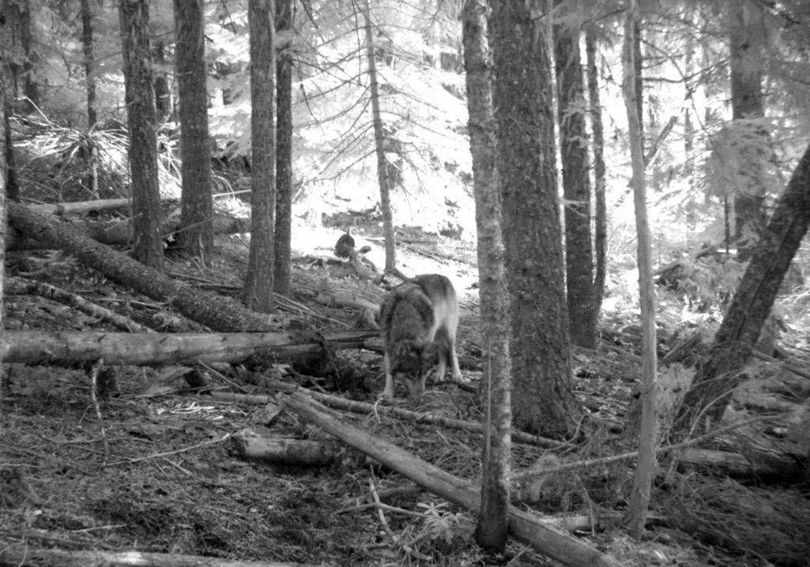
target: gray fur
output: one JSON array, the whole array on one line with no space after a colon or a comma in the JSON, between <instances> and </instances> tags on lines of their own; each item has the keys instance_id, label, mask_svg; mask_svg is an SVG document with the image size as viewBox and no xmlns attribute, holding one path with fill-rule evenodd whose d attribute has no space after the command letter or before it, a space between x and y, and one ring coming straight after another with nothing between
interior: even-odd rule
<instances>
[{"instance_id":1,"label":"gray fur","mask_svg":"<svg viewBox=\"0 0 810 567\"><path fill-rule=\"evenodd\" d=\"M424 389L425 377L437 363L441 379L449 361L452 367L454 379L463 381L455 350L455 337L458 320L458 302L452 284L446 277L436 274L420 275L391 290L381 305L380 319L385 351L384 361L386 377L386 384L382 395L389 399L393 397L394 377L404 382L413 397L420 397Z\"/></svg>"}]
</instances>

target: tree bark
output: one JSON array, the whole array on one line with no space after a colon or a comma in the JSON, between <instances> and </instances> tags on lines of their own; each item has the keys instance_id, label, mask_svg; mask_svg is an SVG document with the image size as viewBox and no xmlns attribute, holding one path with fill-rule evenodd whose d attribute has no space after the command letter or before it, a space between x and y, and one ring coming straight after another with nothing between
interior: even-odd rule
<instances>
[{"instance_id":1,"label":"tree bark","mask_svg":"<svg viewBox=\"0 0 810 567\"><path fill-rule=\"evenodd\" d=\"M103 273L112 279L160 301L164 301L186 316L219 331L263 331L271 329L269 319L245 308L229 298L204 292L167 278L161 273L78 233L65 224L51 218L29 210L25 206L15 203L8 203L9 224L27 236L41 241L50 247L64 250L76 256L79 261Z\"/></svg>"},{"instance_id":2,"label":"tree bark","mask_svg":"<svg viewBox=\"0 0 810 567\"><path fill-rule=\"evenodd\" d=\"M156 36L154 43L153 71L154 79L153 84L155 99L156 117L159 123L163 123L169 119L172 113L171 94L166 73L167 68L165 43L162 36Z\"/></svg>"},{"instance_id":3,"label":"tree bark","mask_svg":"<svg viewBox=\"0 0 810 567\"><path fill-rule=\"evenodd\" d=\"M163 246L160 230L161 215L158 174L156 120L151 68L151 55L149 37L149 9L147 0L121 0L119 7L125 82L125 101L128 114L129 160L131 179L131 190L135 223L133 256L144 264L159 271L163 271Z\"/></svg>"},{"instance_id":4,"label":"tree bark","mask_svg":"<svg viewBox=\"0 0 810 567\"><path fill-rule=\"evenodd\" d=\"M206 362L241 362L254 355L273 355L282 358L288 358L304 354L322 352L325 344L316 342L303 342L286 333L270 332L259 333L191 334L87 332L6 331L5 341L0 348L0 354L5 362L34 363L68 363L98 360L103 357L105 364L116 365L180 364ZM374 331L347 331L323 335L324 342L332 349L360 348L368 338L375 336Z\"/></svg>"},{"instance_id":5,"label":"tree bark","mask_svg":"<svg viewBox=\"0 0 810 567\"><path fill-rule=\"evenodd\" d=\"M642 344L642 374L641 378L642 406L641 428L639 434L639 457L630 498L628 521L631 535L637 539L642 536L646 522L652 482L655 471L655 450L657 438L656 393L656 340L655 317L655 291L653 287L650 234L647 213L644 152L641 135L641 118L638 113L637 90L638 79L635 75L637 65L635 60L637 39L634 35L639 28L637 0L630 0L626 14L624 29L625 34L622 59L624 76L622 86L628 121L632 168L632 179L638 246L639 293L641 308Z\"/></svg>"},{"instance_id":6,"label":"tree bark","mask_svg":"<svg viewBox=\"0 0 810 567\"><path fill-rule=\"evenodd\" d=\"M5 198L14 201L19 201L19 186L17 181L14 149L13 147L11 127L12 103L16 98L18 65L11 62L22 59L22 54L17 46L17 35L19 31L19 24L16 17L17 9L9 6L9 0L3 0L2 5L4 18L0 18L0 55L2 59L0 63L0 72L3 80L0 86L4 90L0 94L2 98L3 122L3 136L0 142L3 146L3 154L0 158L4 160L4 167L2 172L5 191Z\"/></svg>"},{"instance_id":7,"label":"tree bark","mask_svg":"<svg viewBox=\"0 0 810 567\"><path fill-rule=\"evenodd\" d=\"M292 110L293 19L294 21L293 0L276 0L278 54L276 74L277 86L277 119L276 123L277 133L276 157L275 252L274 260L275 264L274 282L275 292L285 296L290 294L291 277L292 187L293 178L292 171L292 133L293 129Z\"/></svg>"},{"instance_id":8,"label":"tree bark","mask_svg":"<svg viewBox=\"0 0 810 567\"><path fill-rule=\"evenodd\" d=\"M209 261L213 252L213 206L211 180L210 144L207 113L208 97L206 84L207 72L205 57L204 22L202 0L174 0L174 14L176 42L176 52L175 59L178 84L182 185L181 223L178 239L184 251L190 256L200 258L205 264Z\"/></svg>"},{"instance_id":9,"label":"tree bark","mask_svg":"<svg viewBox=\"0 0 810 567\"><path fill-rule=\"evenodd\" d=\"M109 245L125 245L133 240L133 219L122 219L124 220L71 222L69 227L77 233L101 243ZM228 217L216 214L213 219L212 227L214 234L227 234L250 233L250 219ZM10 231L6 249L11 250L33 249L45 247L43 243ZM179 219L175 218L170 218L161 226L161 235L168 236L180 229ZM30 206L31 211L41 211L55 208L52 206ZM69 206L64 209L76 211L74 207Z\"/></svg>"},{"instance_id":10,"label":"tree bark","mask_svg":"<svg viewBox=\"0 0 810 567\"><path fill-rule=\"evenodd\" d=\"M230 449L232 453L243 459L276 464L300 466L324 466L330 464L339 458L339 445L333 442L268 437L246 428L230 436Z\"/></svg>"},{"instance_id":11,"label":"tree bark","mask_svg":"<svg viewBox=\"0 0 810 567\"><path fill-rule=\"evenodd\" d=\"M764 206L766 184L764 178L763 146L767 143L765 132L757 121L764 117L764 108L762 88L763 68L763 40L765 36L762 9L758 3L751 0L741 0L730 6L730 62L732 119L735 123L732 135L742 143L733 145L740 147L734 166L738 169L733 206L735 219L734 236L738 249L738 257L742 262L749 259L753 248L767 222Z\"/></svg>"},{"instance_id":12,"label":"tree bark","mask_svg":"<svg viewBox=\"0 0 810 567\"><path fill-rule=\"evenodd\" d=\"M93 34L93 11L91 5L91 0L81 0L82 38L85 72L85 84L87 103L88 129L91 129L96 125L97 119L96 75L95 50Z\"/></svg>"},{"instance_id":13,"label":"tree bark","mask_svg":"<svg viewBox=\"0 0 810 567\"><path fill-rule=\"evenodd\" d=\"M5 308L4 304L5 290L5 245L8 228L6 220L6 197L7 183L6 145L9 139L7 132L8 122L5 118L0 125L0 151L0 345L6 344L5 329ZM9 51L9 35L0 17L0 108L4 108L4 115L7 116L6 112L8 108L6 97L7 93L8 70L7 63ZM0 398L4 398L6 385L5 364L0 364ZM0 363L5 362L4 357L0 354Z\"/></svg>"},{"instance_id":14,"label":"tree bark","mask_svg":"<svg viewBox=\"0 0 810 567\"><path fill-rule=\"evenodd\" d=\"M96 68L93 26L93 10L91 6L91 0L81 0L82 39L85 73L85 87L87 102L88 132L94 132L97 121ZM98 196L98 150L92 137L88 137L88 152L86 158L87 163L86 186L91 195Z\"/></svg>"},{"instance_id":15,"label":"tree bark","mask_svg":"<svg viewBox=\"0 0 810 567\"><path fill-rule=\"evenodd\" d=\"M589 106L591 117L593 162L594 172L594 203L595 207L594 236L595 268L593 318L598 325L604 295L607 269L606 257L607 243L606 169L604 158L604 150L605 146L600 97L599 73L596 58L596 34L592 25L586 31L586 48Z\"/></svg>"},{"instance_id":16,"label":"tree bark","mask_svg":"<svg viewBox=\"0 0 810 567\"><path fill-rule=\"evenodd\" d=\"M366 49L368 65L369 85L370 92L378 179L380 191L380 201L383 224L385 255L385 264L384 271L391 274L396 268L396 237L394 231L390 199L391 183L387 158L385 152L385 136L381 114L378 78L376 67L376 59L369 0L364 0L363 8L364 12Z\"/></svg>"},{"instance_id":17,"label":"tree bark","mask_svg":"<svg viewBox=\"0 0 810 567\"><path fill-rule=\"evenodd\" d=\"M497 170L502 200L507 283L510 295L510 345L512 376L512 407L515 426L526 431L552 436L565 436L572 432L578 410L572 389L568 316L566 305L559 208L556 179L551 70L543 24L537 23L526 4L501 0L492 3L490 35L494 56L493 100L498 128Z\"/></svg>"},{"instance_id":18,"label":"tree bark","mask_svg":"<svg viewBox=\"0 0 810 567\"><path fill-rule=\"evenodd\" d=\"M596 321L594 309L594 283L591 226L591 190L589 172L587 136L585 121L585 107L584 86L579 45L580 36L579 21L554 25L554 44L558 98L558 117L560 132L563 189L564 195L567 300L571 343L590 349L596 348ZM566 3L557 0L557 6L566 7ZM570 19L571 15L564 12L561 17Z\"/></svg>"},{"instance_id":19,"label":"tree bark","mask_svg":"<svg viewBox=\"0 0 810 567\"><path fill-rule=\"evenodd\" d=\"M424 488L468 510L478 510L480 505L480 493L463 479L458 478L404 450L391 443L342 421L329 410L300 392L296 392L285 398L286 406L302 417L315 424L334 436L415 482ZM554 527L547 525L514 507L509 507L509 531L513 536L565 565L576 566L620 566L619 562Z\"/></svg>"},{"instance_id":20,"label":"tree bark","mask_svg":"<svg viewBox=\"0 0 810 567\"><path fill-rule=\"evenodd\" d=\"M476 212L479 301L483 368L482 391L485 405L488 409L482 455L483 463L480 512L476 533L477 543L490 552L503 553L507 542L511 440L511 407L510 388L508 298L504 268L504 249L501 228L501 202L495 169L496 153L495 121L493 114L491 86L491 58L487 37L486 2L482 0L469 0L464 4L462 33L469 118L470 143L473 162L473 181Z\"/></svg>"},{"instance_id":21,"label":"tree bark","mask_svg":"<svg viewBox=\"0 0 810 567\"><path fill-rule=\"evenodd\" d=\"M752 252L752 257L717 333L710 353L701 365L690 390L685 397L676 420L676 428L686 432L703 414L714 421L721 419L732 391L743 379L739 371L747 362L758 339L763 325L769 315L781 284L810 224L810 145L800 160L782 196L778 199L773 215Z\"/></svg>"},{"instance_id":22,"label":"tree bark","mask_svg":"<svg viewBox=\"0 0 810 567\"><path fill-rule=\"evenodd\" d=\"M249 0L251 110L252 160L251 164L252 226L247 275L243 294L244 302L252 309L262 312L271 312L273 308L274 274L275 159L274 104L275 47L274 0Z\"/></svg>"}]
</instances>

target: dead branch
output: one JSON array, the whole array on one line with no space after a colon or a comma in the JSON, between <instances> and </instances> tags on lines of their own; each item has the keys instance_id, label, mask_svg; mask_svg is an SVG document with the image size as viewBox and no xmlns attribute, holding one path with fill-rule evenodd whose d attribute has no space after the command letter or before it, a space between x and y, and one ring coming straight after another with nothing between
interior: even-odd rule
<instances>
[{"instance_id":1,"label":"dead branch","mask_svg":"<svg viewBox=\"0 0 810 567\"><path fill-rule=\"evenodd\" d=\"M475 432L483 432L483 424L450 418L441 415L414 411L393 407L346 399L341 397L313 391L266 377L263 382L280 391L289 393L297 391L301 391L327 406L338 409L365 415L372 415L381 414L422 424L427 424ZM549 448L560 448L571 447L570 444L545 438L516 430L511 433L513 441ZM255 404L267 404L275 399L271 396L236 394L225 392L212 392L213 396L220 399Z\"/></svg>"},{"instance_id":2,"label":"dead branch","mask_svg":"<svg viewBox=\"0 0 810 567\"><path fill-rule=\"evenodd\" d=\"M153 330L113 311L98 305L78 295L43 282L35 281L12 276L6 280L5 293L9 295L30 295L35 294L83 311L91 315L110 322L125 331L144 333L153 332Z\"/></svg>"}]
</instances>

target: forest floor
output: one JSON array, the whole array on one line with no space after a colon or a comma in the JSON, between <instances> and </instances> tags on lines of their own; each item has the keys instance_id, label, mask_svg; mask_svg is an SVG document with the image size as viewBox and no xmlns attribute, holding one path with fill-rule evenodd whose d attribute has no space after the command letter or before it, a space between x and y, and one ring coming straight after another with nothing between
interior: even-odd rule
<instances>
[{"instance_id":1,"label":"forest floor","mask_svg":"<svg viewBox=\"0 0 810 567\"><path fill-rule=\"evenodd\" d=\"M213 398L210 390L274 395L265 375L344 398L374 403L383 385L380 354L348 349L334 353L338 363L320 375L308 361L233 368L226 374L200 367L208 381L203 391L189 387L174 367L106 367L103 372L108 387L97 409L91 398L90 365L10 365L0 406L3 432L0 442L0 566L5 548L111 552L130 550L309 565L418 565L473 566L499 564L474 544L475 515L449 504L354 450L343 447L334 463L322 466L275 465L239 459L226 438L246 427L270 437L328 441L328 436L286 411L269 418L265 406ZM612 518L599 529L576 535L627 565L810 565L810 496L807 483L775 485L675 470L674 462L666 460L653 490L647 536L633 542L615 521L622 516L632 481L633 461L577 469L513 491L516 506L549 516L564 514ZM579 402L600 426L588 425L584 442L573 450L555 451L524 443L514 443L514 469L594 458L635 450L625 421L640 371L636 334L620 332L635 321L606 321L598 351L575 350L575 392ZM318 289L338 285L378 303L386 289L354 275L344 264L327 262L341 229L325 226L296 226L292 299L309 310L284 307L275 315L280 329L328 332L355 327L358 311L315 302ZM49 282L161 332L199 332L205 330L155 301L116 284L59 252L11 253L6 275ZM463 305L458 347L464 373L476 385L480 377L475 251L471 243L413 229L401 229L398 266L406 274L443 273L453 280ZM474 482L479 474L480 433L416 423L379 412L365 415L343 413L342 419L386 439L453 474ZM220 236L211 268L171 255L166 270L174 277L222 294L237 296L247 262L247 242L239 236ZM7 295L5 324L8 329L120 331L113 324L36 295ZM421 406L400 397L397 406L480 423L483 414L476 395L445 383L430 385ZM501 564L519 566L557 564L513 539ZM369 243L373 262L382 265L379 223L352 223L357 246ZM376 497L388 506L374 508Z\"/></svg>"}]
</instances>

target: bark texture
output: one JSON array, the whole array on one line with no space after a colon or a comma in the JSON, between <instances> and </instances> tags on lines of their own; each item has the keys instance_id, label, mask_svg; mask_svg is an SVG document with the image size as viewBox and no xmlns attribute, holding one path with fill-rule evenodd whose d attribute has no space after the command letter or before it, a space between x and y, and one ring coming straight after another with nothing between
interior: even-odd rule
<instances>
[{"instance_id":1,"label":"bark texture","mask_svg":"<svg viewBox=\"0 0 810 567\"><path fill-rule=\"evenodd\" d=\"M754 249L753 254L724 319L715 337L712 349L702 364L690 390L685 397L676 421L676 427L685 431L704 415L716 422L722 417L732 391L744 378L738 371L745 365L759 337L762 327L769 315L781 284L810 224L810 147L808 147L797 165L783 194L777 202L774 212Z\"/></svg>"},{"instance_id":2,"label":"bark texture","mask_svg":"<svg viewBox=\"0 0 810 567\"><path fill-rule=\"evenodd\" d=\"M755 243L765 226L767 219L764 207L765 196L764 163L763 149L765 133L756 120L764 118L764 108L762 87L763 73L763 54L765 33L762 10L758 2L751 0L742 0L730 4L730 61L732 118L735 123L734 134L740 141L741 148L734 165L737 169L734 203L734 238L737 242L740 260L747 260ZM751 142L759 137L762 142Z\"/></svg>"},{"instance_id":3,"label":"bark texture","mask_svg":"<svg viewBox=\"0 0 810 567\"><path fill-rule=\"evenodd\" d=\"M599 90L599 74L596 55L597 38L593 27L589 26L586 32L586 48L589 106L591 118L592 138L595 217L594 222L594 242L595 264L593 317L597 326L599 318L604 295L607 269L607 216L606 193L606 168L604 158L605 141Z\"/></svg>"},{"instance_id":4,"label":"bark texture","mask_svg":"<svg viewBox=\"0 0 810 567\"><path fill-rule=\"evenodd\" d=\"M239 363L255 355L265 356L271 355L284 359L306 354L321 353L326 349L357 348L363 346L365 340L375 335L371 332L351 331L323 335L320 342L302 342L289 334L280 332L215 334L159 333L67 332L25 331L6 331L6 341L0 347L0 357L9 362L30 363L69 363L95 361L102 357L107 365L187 364L221 362Z\"/></svg>"},{"instance_id":5,"label":"bark texture","mask_svg":"<svg viewBox=\"0 0 810 567\"><path fill-rule=\"evenodd\" d=\"M263 312L271 312L273 307L275 183L275 155L274 98L271 93L275 93L275 49L274 2L270 0L249 0L251 98L252 166L251 172L252 212L252 226L247 275L244 290L244 301L252 309Z\"/></svg>"},{"instance_id":6,"label":"bark texture","mask_svg":"<svg viewBox=\"0 0 810 567\"><path fill-rule=\"evenodd\" d=\"M485 0L467 0L463 13L463 44L469 117L468 124L473 165L473 178L476 213L478 266L479 274L479 303L483 368L482 393L489 411L484 441L480 515L475 537L481 546L491 552L504 553L508 524L510 455L511 449L511 411L509 349L508 298L504 268L504 249L500 223L501 203L496 174L496 142L491 89L491 59L487 37L486 4Z\"/></svg>"},{"instance_id":7,"label":"bark texture","mask_svg":"<svg viewBox=\"0 0 810 567\"><path fill-rule=\"evenodd\" d=\"M84 58L87 104L88 128L92 128L97 123L97 100L96 96L95 57L95 52L93 28L93 10L91 4L91 0L81 0L82 36L82 42Z\"/></svg>"},{"instance_id":8,"label":"bark texture","mask_svg":"<svg viewBox=\"0 0 810 567\"><path fill-rule=\"evenodd\" d=\"M292 69L293 59L292 54L293 26L293 0L276 0L278 55L276 72L277 90L277 114L276 129L277 133L276 156L275 253L274 259L275 265L274 281L275 292L284 295L290 295L291 276L292 188L293 177L292 172Z\"/></svg>"},{"instance_id":9,"label":"bark texture","mask_svg":"<svg viewBox=\"0 0 810 567\"><path fill-rule=\"evenodd\" d=\"M544 27L533 18L527 4L501 0L492 3L490 31L494 60L493 100L498 131L497 168L502 197L507 284L510 296L510 347L512 370L512 407L515 426L526 431L552 436L564 436L573 429L572 414L577 413L572 387L568 322L565 293L560 221L556 179L551 70Z\"/></svg>"},{"instance_id":10,"label":"bark texture","mask_svg":"<svg viewBox=\"0 0 810 567\"><path fill-rule=\"evenodd\" d=\"M179 242L186 253L207 262L213 251L213 204L211 182L210 144L207 113L208 99L206 82L207 72L205 59L203 5L202 0L174 0L174 9L176 48L175 61L178 81L182 184L181 228L178 236Z\"/></svg>"},{"instance_id":11,"label":"bark texture","mask_svg":"<svg viewBox=\"0 0 810 567\"><path fill-rule=\"evenodd\" d=\"M380 107L380 99L374 42L371 18L371 8L368 0L364 0L365 35L373 125L377 163L378 182L380 189L380 201L383 224L385 255L385 272L393 272L396 268L396 244L390 199L391 185L388 162L385 152L385 136Z\"/></svg>"},{"instance_id":12,"label":"bark texture","mask_svg":"<svg viewBox=\"0 0 810 567\"><path fill-rule=\"evenodd\" d=\"M62 249L76 256L79 261L103 273L112 279L160 301L164 301L188 317L219 331L263 331L271 329L268 318L248 310L229 298L194 289L183 283L170 280L159 272L78 233L66 224L30 210L25 206L15 203L8 203L9 224L27 237L34 238L53 248Z\"/></svg>"},{"instance_id":13,"label":"bark texture","mask_svg":"<svg viewBox=\"0 0 810 567\"><path fill-rule=\"evenodd\" d=\"M8 122L4 119L0 124L0 164L0 345L5 344L5 311L4 307L5 287L5 244L8 224L6 220L6 185L7 177L5 156L8 139L6 132ZM6 63L8 52L8 34L0 17L0 108L7 109L6 98L8 75ZM5 365L0 365L0 397L4 396L4 388L6 383L5 374ZM0 363L4 362L4 357L0 353Z\"/></svg>"},{"instance_id":14,"label":"bark texture","mask_svg":"<svg viewBox=\"0 0 810 567\"><path fill-rule=\"evenodd\" d=\"M655 293L652 276L651 243L647 213L645 175L645 162L642 136L641 119L637 102L639 80L635 73L638 66L635 59L637 51L638 9L637 0L630 0L626 14L624 29L625 34L622 57L624 75L622 88L628 121L632 168L632 179L638 248L639 295L641 307L642 347L642 372L641 381L642 409L641 426L639 434L639 455L628 511L629 530L633 537L640 538L643 533L648 510L652 482L655 471L655 446L657 438L656 397L656 366Z\"/></svg>"},{"instance_id":15,"label":"bark texture","mask_svg":"<svg viewBox=\"0 0 810 567\"><path fill-rule=\"evenodd\" d=\"M578 22L572 20L573 24L559 24L554 26L554 44L556 73L558 92L558 117L560 130L563 190L564 194L567 301L571 342L583 347L592 349L596 347L596 320L595 315L593 261L591 230L591 190L589 172L587 134L585 122L585 109L584 84L579 45L580 31ZM566 8L566 3L557 3Z\"/></svg>"},{"instance_id":16,"label":"bark texture","mask_svg":"<svg viewBox=\"0 0 810 567\"><path fill-rule=\"evenodd\" d=\"M147 266L163 271L163 244L160 232L161 215L158 176L156 120L151 68L151 56L149 34L149 9L147 0L121 0L119 7L125 82L125 101L128 113L129 159L133 215L135 219L134 257Z\"/></svg>"}]
</instances>

